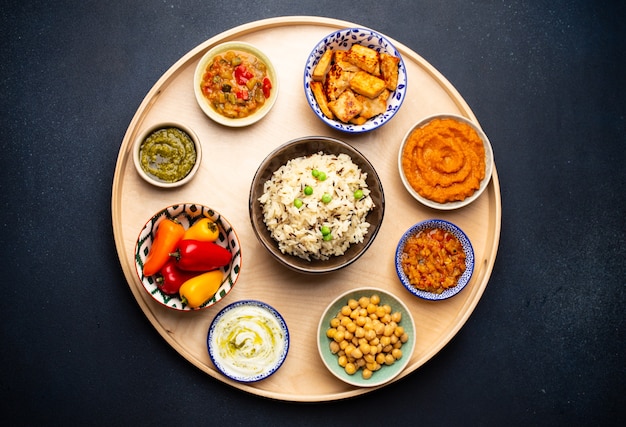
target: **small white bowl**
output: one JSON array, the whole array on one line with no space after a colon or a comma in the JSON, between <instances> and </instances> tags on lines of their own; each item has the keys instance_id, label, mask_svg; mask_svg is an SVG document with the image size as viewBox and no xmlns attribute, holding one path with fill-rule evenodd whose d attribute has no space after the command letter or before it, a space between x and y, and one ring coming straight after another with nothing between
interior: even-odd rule
<instances>
[{"instance_id":1,"label":"small white bowl","mask_svg":"<svg viewBox=\"0 0 626 427\"><path fill-rule=\"evenodd\" d=\"M224 375L236 381L247 383L263 380L273 374L281 367L287 356L290 342L288 328L282 316L271 306L263 302L252 300L245 300L232 303L220 311L211 323L207 337L207 346L210 358L217 369ZM262 348L259 343L268 344Z\"/></svg>"},{"instance_id":2,"label":"small white bowl","mask_svg":"<svg viewBox=\"0 0 626 427\"><path fill-rule=\"evenodd\" d=\"M423 299L430 300L444 300L456 295L464 289L472 277L475 263L473 248L469 239L465 233L456 225L444 220L438 219L430 219L415 224L408 229L403 235L398 243L395 255L395 266L398 277L403 286L412 294ZM408 239L424 230L430 228L437 228L449 232L457 238L462 245L465 256L465 270L458 280L456 286L447 289L439 294L419 289L412 285L409 280L402 267L402 256Z\"/></svg>"},{"instance_id":3,"label":"small white bowl","mask_svg":"<svg viewBox=\"0 0 626 427\"><path fill-rule=\"evenodd\" d=\"M391 120L400 108L406 96L407 90L407 72L404 62L400 53L386 37L372 30L364 28L346 28L332 33L324 37L313 49L307 59L304 70L304 90L306 98L313 112L325 123L332 128L348 133L360 133L374 130ZM387 103L387 110L383 113L369 119L362 126L329 119L322 112L310 87L313 70L327 49L338 50L349 50L354 43L401 58L398 67L398 84L396 90L392 92Z\"/></svg>"},{"instance_id":4,"label":"small white bowl","mask_svg":"<svg viewBox=\"0 0 626 427\"><path fill-rule=\"evenodd\" d=\"M204 113L213 120L220 124L231 127L242 127L251 125L262 119L272 108L278 96L279 88L279 82L276 71L272 63L265 53L253 45L245 42L233 41L223 43L215 46L205 53L196 66L194 77L194 91L197 102ZM260 108L247 117L239 118L230 118L220 114L211 106L201 90L201 82L207 66L216 55L225 53L230 50L243 52L253 55L266 65L267 75L272 84L270 96Z\"/></svg>"},{"instance_id":5,"label":"small white bowl","mask_svg":"<svg viewBox=\"0 0 626 427\"><path fill-rule=\"evenodd\" d=\"M318 351L325 366L337 378L349 384L360 387L375 387L389 382L401 373L410 361L415 348L416 332L414 320L409 309L398 297L387 291L376 288L362 287L345 292L332 301L325 310L318 325L317 334ZM326 332L330 326L330 322L340 311L343 306L347 305L349 299L358 300L361 296L371 297L374 293L380 297L380 304L389 304L393 312L400 312L402 316L399 325L403 327L409 338L401 347L402 357L390 365L384 365L378 370L373 372L372 378L364 379L360 370L350 376L338 362L338 355L331 352L330 347L331 339L327 337Z\"/></svg>"},{"instance_id":6,"label":"small white bowl","mask_svg":"<svg viewBox=\"0 0 626 427\"><path fill-rule=\"evenodd\" d=\"M411 127L406 133L401 143L398 155L398 167L401 179L405 187L409 194L422 204L431 208L442 210L451 210L463 207L475 201L484 191L487 187L491 179L493 168L493 151L489 140L483 130L472 121L464 117L453 114L440 114L427 117L421 120ZM485 154L485 175L480 184L478 189L471 195L460 201L455 201L444 203L439 203L429 199L421 195L412 187L405 174L402 164L403 152L409 138L413 131L426 125L436 119L452 119L468 125L478 134L483 143Z\"/></svg>"},{"instance_id":7,"label":"small white bowl","mask_svg":"<svg viewBox=\"0 0 626 427\"><path fill-rule=\"evenodd\" d=\"M198 204L188 203L182 203L167 207L154 214L143 227L138 236L135 248L135 267L138 277L147 293L157 302L171 309L179 311L191 311L209 308L226 297L235 285L240 275L242 261L241 244L235 230L226 218L212 208ZM157 276L143 276L143 266L154 239L159 223L166 218L175 219L187 229L201 219L206 217L210 218L219 228L219 237L215 243L228 249L232 255L231 262L220 269L223 273L222 283L213 297L196 309L191 308L183 302L179 295L169 295L161 291L158 285Z\"/></svg>"},{"instance_id":8,"label":"small white bowl","mask_svg":"<svg viewBox=\"0 0 626 427\"><path fill-rule=\"evenodd\" d=\"M133 162L138 173L145 181L158 187L167 188L179 187L189 182L195 175L200 165L202 157L202 149L199 139L194 131L190 128L182 123L170 122L155 124L143 131L136 139L133 146ZM159 130L170 128L175 128L187 134L193 142L196 156L195 162L190 171L183 177L176 181L165 181L149 173L142 167L141 160L141 151L143 143L148 137ZM183 156L187 154L179 150L174 154ZM166 162L171 161L171 159L162 158L160 162Z\"/></svg>"}]
</instances>

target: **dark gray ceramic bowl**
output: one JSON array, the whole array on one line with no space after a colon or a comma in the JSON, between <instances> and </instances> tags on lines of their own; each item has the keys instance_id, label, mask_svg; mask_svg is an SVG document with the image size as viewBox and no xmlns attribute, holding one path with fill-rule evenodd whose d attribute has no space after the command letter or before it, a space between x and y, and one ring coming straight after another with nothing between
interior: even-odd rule
<instances>
[{"instance_id":1,"label":"dark gray ceramic bowl","mask_svg":"<svg viewBox=\"0 0 626 427\"><path fill-rule=\"evenodd\" d=\"M345 142L332 138L320 136L311 136L293 140L279 147L270 153L260 165L252 181L249 198L249 212L253 229L261 244L282 264L298 272L313 274L327 273L336 271L349 265L358 259L367 250L374 240L381 226L384 214L385 205L383 189L378 175L373 166L361 153ZM263 214L263 207L259 199L263 193L264 183L270 179L272 174L291 159L314 154L320 152L327 154L347 154L360 169L367 174L366 182L370 191L370 195L374 203L374 207L366 217L366 221L371 225L362 243L351 245L342 256L333 256L327 260L306 260L297 256L282 253L277 242L273 239L264 221Z\"/></svg>"}]
</instances>

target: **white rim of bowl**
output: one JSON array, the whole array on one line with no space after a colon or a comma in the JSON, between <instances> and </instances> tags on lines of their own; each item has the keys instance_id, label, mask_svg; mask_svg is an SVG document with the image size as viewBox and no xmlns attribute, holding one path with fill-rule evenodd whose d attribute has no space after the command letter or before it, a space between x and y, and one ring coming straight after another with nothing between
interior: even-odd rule
<instances>
[{"instance_id":1,"label":"white rim of bowl","mask_svg":"<svg viewBox=\"0 0 626 427\"><path fill-rule=\"evenodd\" d=\"M412 126L405 134L402 140L398 154L398 170L404 186L411 196L424 205L431 208L441 210L454 210L468 205L481 196L489 184L493 171L493 152L491 144L485 132L481 129L479 125L465 117L459 115L458 114L437 114L425 117ZM481 182L479 188L470 196L461 201L442 203L435 202L422 196L411 186L406 177L402 165L402 154L408 138L415 129L423 127L435 119L445 119L447 118L457 120L470 126L474 129L482 140L485 151L485 176Z\"/></svg>"},{"instance_id":2,"label":"white rim of bowl","mask_svg":"<svg viewBox=\"0 0 626 427\"><path fill-rule=\"evenodd\" d=\"M279 89L280 84L276 70L272 62L266 54L257 47L250 43L238 41L231 41L216 45L209 49L200 59L196 67L193 80L195 97L199 106L208 117L220 124L231 127L243 127L251 125L257 122L267 115L274 105L278 97ZM243 118L229 118L222 115L215 111L207 102L200 88L200 84L205 70L208 63L215 55L229 50L239 50L253 55L265 63L268 75L272 83L272 92L269 98L262 107L251 115Z\"/></svg>"},{"instance_id":3,"label":"white rim of bowl","mask_svg":"<svg viewBox=\"0 0 626 427\"><path fill-rule=\"evenodd\" d=\"M170 121L153 125L145 129L136 139L133 146L133 161L139 176L149 183L162 188L172 188L179 187L188 183L196 174L200 166L202 158L202 150L200 141L196 133L188 126L179 122ZM177 128L188 134L193 141L196 152L196 160L194 165L187 175L179 181L173 182L168 182L162 181L157 178L150 175L143 170L139 156L141 146L144 140L152 133L160 129L170 128L171 127Z\"/></svg>"}]
</instances>

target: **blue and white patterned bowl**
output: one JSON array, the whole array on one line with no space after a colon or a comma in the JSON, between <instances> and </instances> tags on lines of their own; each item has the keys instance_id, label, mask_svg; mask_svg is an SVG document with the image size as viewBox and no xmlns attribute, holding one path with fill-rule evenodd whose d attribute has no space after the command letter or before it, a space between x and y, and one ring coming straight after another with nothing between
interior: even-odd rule
<instances>
[{"instance_id":1,"label":"blue and white patterned bowl","mask_svg":"<svg viewBox=\"0 0 626 427\"><path fill-rule=\"evenodd\" d=\"M335 129L349 133L359 133L371 131L385 124L396 114L403 102L407 91L407 71L402 56L389 40L382 35L372 30L364 28L347 28L332 33L322 39L313 49L306 62L304 73L304 91L308 102L314 113L325 123ZM379 52L384 52L400 58L398 84L396 89L389 98L386 112L370 119L364 125L357 125L329 119L323 114L309 85L312 80L312 72L322 56L327 49L340 50L348 50L354 44L358 44L372 48Z\"/></svg>"},{"instance_id":2,"label":"blue and white patterned bowl","mask_svg":"<svg viewBox=\"0 0 626 427\"><path fill-rule=\"evenodd\" d=\"M404 233L397 246L395 257L395 265L397 274L403 286L414 295L427 300L442 300L447 299L457 294L467 285L471 278L473 273L475 261L473 248L470 241L464 232L458 227L450 222L439 219L430 219L413 225ZM430 228L437 228L452 233L460 242L465 253L465 263L466 269L459 279L456 286L449 288L438 294L418 289L412 285L403 270L401 262L401 258L408 239L424 230Z\"/></svg>"},{"instance_id":3,"label":"blue and white patterned bowl","mask_svg":"<svg viewBox=\"0 0 626 427\"><path fill-rule=\"evenodd\" d=\"M144 288L156 301L169 308L181 311L189 311L202 309L210 307L225 297L233 288L240 274L242 260L241 251L241 244L233 227L221 214L209 207L198 204L188 203L182 203L167 207L153 215L144 226L139 234L135 249L135 265L138 276ZM219 236L216 243L228 249L232 254L231 263L219 269L224 273L223 281L214 296L197 309L193 309L186 305L178 295L174 296L168 295L162 292L157 285L156 276L143 276L143 266L153 241L159 223L166 218L178 220L186 230L203 217L211 218L219 228Z\"/></svg>"},{"instance_id":4,"label":"blue and white patterned bowl","mask_svg":"<svg viewBox=\"0 0 626 427\"><path fill-rule=\"evenodd\" d=\"M220 311L210 325L207 337L207 347L211 361L222 374L235 381L247 383L263 380L276 372L283 364L287 356L290 343L289 331L285 321L278 311L268 304L254 300L243 300L232 303ZM270 330L269 323L276 329L270 338L272 342L266 351L246 351L245 341L258 342ZM239 340L238 346L231 346L227 344L226 348L222 348L219 339L221 335L219 328L229 322L241 328L239 335L228 329L227 335L229 339ZM245 324L260 313L263 315L262 325L253 325L249 327ZM270 356L271 362L265 361L264 356ZM251 367L250 372L246 372L245 365ZM242 357L235 361L236 356Z\"/></svg>"}]
</instances>

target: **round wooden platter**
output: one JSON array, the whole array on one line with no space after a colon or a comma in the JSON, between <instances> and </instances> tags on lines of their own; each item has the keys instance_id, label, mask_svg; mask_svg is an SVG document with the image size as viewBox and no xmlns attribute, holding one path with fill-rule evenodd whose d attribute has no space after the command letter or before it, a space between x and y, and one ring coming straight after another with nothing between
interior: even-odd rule
<instances>
[{"instance_id":1,"label":"round wooden platter","mask_svg":"<svg viewBox=\"0 0 626 427\"><path fill-rule=\"evenodd\" d=\"M140 307L158 332L176 351L201 370L220 381L253 394L280 400L313 402L346 398L370 392L374 388L357 388L343 383L328 372L321 361L316 344L316 330L324 309L336 296L352 288L370 286L386 289L399 297L409 306L417 327L416 348L407 367L394 381L413 373L446 345L466 322L486 289L495 260L500 236L501 212L500 189L495 165L490 185L480 198L467 207L452 211L437 211L423 206L413 199L402 185L397 166L398 147L408 129L423 117L437 113L456 113L477 121L471 109L451 84L433 67L417 54L397 41L391 40L403 56L408 71L408 93L400 112L385 126L369 133L352 136L331 129L315 116L306 101L303 90L304 63L313 46L326 35L340 28L360 26L349 22L317 17L282 17L253 22L234 28L206 41L185 55L168 70L149 92L130 123L119 152L112 189L112 219L115 242L121 265L130 288ZM289 140L308 135L327 135L348 142L369 158L380 176L384 189L386 208L382 227L372 246L358 261L339 272L321 276L302 275L287 269L274 260L259 243L252 230L248 210L248 199L251 181L258 166L270 151ZM242 243L242 269L240 278L228 296L210 309L197 312L181 312L162 307L144 290L135 271L134 250L139 231L152 215L166 206L185 202L199 203L214 208L232 223ZM213 122L202 112L195 99L192 84L195 67L202 55L215 44L237 39L254 44L266 53L275 65L280 83L278 99L272 111L260 122L247 128L227 128ZM214 316L228 304L242 299L257 299L270 304L282 314L289 328L291 344L287 360L274 375L258 383L242 384L223 377L211 363L206 346L207 331ZM399 282L393 262L397 243L406 229L415 223L430 218L447 219L463 229L474 246L476 263L475 272L468 286L459 294L449 300L430 302L412 296ZM165 121L180 121L192 128L199 136L203 149L202 164L196 176L189 184L175 190L166 190L150 185L141 179L134 168L131 152L133 141L147 127Z\"/></svg>"}]
</instances>

